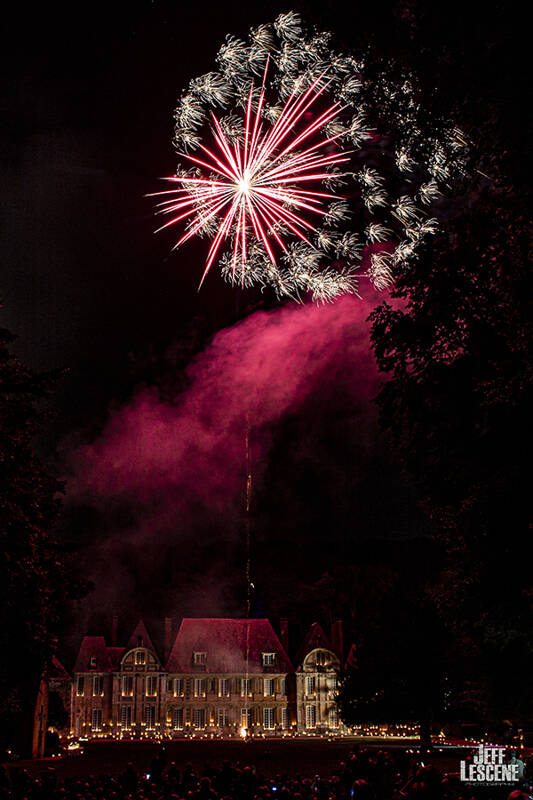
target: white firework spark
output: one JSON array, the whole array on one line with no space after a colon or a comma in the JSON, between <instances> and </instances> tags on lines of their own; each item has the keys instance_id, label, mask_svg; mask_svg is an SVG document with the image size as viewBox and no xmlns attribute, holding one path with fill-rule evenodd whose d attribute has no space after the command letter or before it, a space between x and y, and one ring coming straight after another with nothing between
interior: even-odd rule
<instances>
[{"instance_id":1,"label":"white firework spark","mask_svg":"<svg viewBox=\"0 0 533 800\"><path fill-rule=\"evenodd\" d=\"M371 213L375 208L384 207L388 204L388 198L386 192L382 189L377 189L373 191L367 191L362 194L364 204Z\"/></svg>"},{"instance_id":2,"label":"white firework spark","mask_svg":"<svg viewBox=\"0 0 533 800\"><path fill-rule=\"evenodd\" d=\"M420 212L412 198L406 195L402 195L397 201L392 208L392 213L401 223L408 223L414 220L419 220Z\"/></svg>"},{"instance_id":3,"label":"white firework spark","mask_svg":"<svg viewBox=\"0 0 533 800\"><path fill-rule=\"evenodd\" d=\"M204 121L206 117L206 113L199 98L195 97L190 93L181 98L175 111L174 117L179 128L184 129L199 127Z\"/></svg>"},{"instance_id":4,"label":"white firework spark","mask_svg":"<svg viewBox=\"0 0 533 800\"><path fill-rule=\"evenodd\" d=\"M361 259L362 255L363 246L357 233L352 232L345 232L336 242L335 249L337 257L346 260L350 263Z\"/></svg>"},{"instance_id":5,"label":"white firework spark","mask_svg":"<svg viewBox=\"0 0 533 800\"><path fill-rule=\"evenodd\" d=\"M379 223L371 223L367 228L365 232L368 242L373 243L382 242L388 239L392 234L392 230L383 225Z\"/></svg>"},{"instance_id":6,"label":"white firework spark","mask_svg":"<svg viewBox=\"0 0 533 800\"><path fill-rule=\"evenodd\" d=\"M439 198L442 194L437 182L434 178L429 181L421 185L419 191L419 195L422 203L426 205L430 205L433 201Z\"/></svg>"},{"instance_id":7,"label":"white firework spark","mask_svg":"<svg viewBox=\"0 0 533 800\"><path fill-rule=\"evenodd\" d=\"M301 19L298 13L292 11L285 14L280 14L274 23L274 27L278 35L284 40L295 42L299 41L302 35Z\"/></svg>"},{"instance_id":8,"label":"white firework spark","mask_svg":"<svg viewBox=\"0 0 533 800\"><path fill-rule=\"evenodd\" d=\"M211 72L191 81L190 87L191 91L204 101L212 106L226 107L230 101L233 93L231 87L220 73L215 72Z\"/></svg>"},{"instance_id":9,"label":"white firework spark","mask_svg":"<svg viewBox=\"0 0 533 800\"><path fill-rule=\"evenodd\" d=\"M346 292L357 293L358 278L365 276L380 291L391 286L394 266L403 268L416 256L425 237L436 232L438 221L431 213L436 200L441 204L454 179L465 174L468 140L459 127L444 121L427 132L429 117L420 105L417 78L411 74L394 77L396 70L385 66L379 74L368 77L363 59L333 48L330 32L307 30L298 12L281 13L274 21L251 29L246 40L228 34L217 55L215 69L191 80L176 106L174 142L180 156L195 169L179 169L173 179L176 186L158 208L186 226L178 245L197 235L211 241L205 273L216 261L225 280L246 287L272 287L279 297L299 298L309 291L316 302L323 302ZM356 273L361 261L371 264L366 273ZM250 151L255 151L256 161L250 161ZM387 249L374 253L377 244ZM308 99L313 102L300 114Z\"/></svg>"},{"instance_id":10,"label":"white firework spark","mask_svg":"<svg viewBox=\"0 0 533 800\"><path fill-rule=\"evenodd\" d=\"M392 268L394 259L388 252L380 252L371 254L371 262L368 270L367 275L374 286L379 292L387 289L394 283Z\"/></svg>"},{"instance_id":11,"label":"white firework spark","mask_svg":"<svg viewBox=\"0 0 533 800\"><path fill-rule=\"evenodd\" d=\"M403 172L411 172L416 167L416 163L407 150L403 149L399 149L396 154L396 164L399 170Z\"/></svg>"},{"instance_id":12,"label":"white firework spark","mask_svg":"<svg viewBox=\"0 0 533 800\"><path fill-rule=\"evenodd\" d=\"M350 216L350 209L348 203L343 200L332 203L328 208L327 215L324 221L327 226L336 226L348 220Z\"/></svg>"}]
</instances>

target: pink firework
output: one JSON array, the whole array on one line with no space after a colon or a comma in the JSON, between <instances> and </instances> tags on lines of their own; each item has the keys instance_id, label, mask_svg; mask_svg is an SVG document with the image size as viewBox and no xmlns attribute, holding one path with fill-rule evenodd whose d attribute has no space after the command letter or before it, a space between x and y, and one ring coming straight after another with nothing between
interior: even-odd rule
<instances>
[{"instance_id":1,"label":"pink firework","mask_svg":"<svg viewBox=\"0 0 533 800\"><path fill-rule=\"evenodd\" d=\"M212 150L200 143L204 159L185 154L181 154L208 174L204 177L172 177L165 179L182 186L159 194L173 195L159 204L160 213L174 215L160 230L187 219L187 230L176 243L175 249L210 225L215 228L200 286L228 237L232 242L233 255L232 260L233 272L240 266L244 278L250 235L262 243L272 264L276 264L273 241L286 253L287 249L282 237L285 229L314 248L307 235L316 229L311 220L327 216L323 201L339 196L305 187L332 177L328 169L348 160L346 152L330 154L324 153L324 148L339 136L330 136L311 143L342 109L339 103L335 103L308 121L310 109L328 86L322 75L299 97L295 90L288 99L274 124L265 131L261 117L265 93L265 79L254 111L252 86L248 98L242 141L229 142L218 120L213 114L213 134L217 149ZM309 220L301 215L308 211Z\"/></svg>"}]
</instances>

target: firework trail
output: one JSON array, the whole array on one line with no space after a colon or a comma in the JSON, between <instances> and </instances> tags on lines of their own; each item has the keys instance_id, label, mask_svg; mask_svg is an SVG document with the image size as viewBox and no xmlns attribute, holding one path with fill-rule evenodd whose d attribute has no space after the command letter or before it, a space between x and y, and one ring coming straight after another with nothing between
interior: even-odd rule
<instances>
[{"instance_id":1,"label":"firework trail","mask_svg":"<svg viewBox=\"0 0 533 800\"><path fill-rule=\"evenodd\" d=\"M445 121L432 121L417 99L416 82L412 76L391 77L391 69L367 76L364 61L332 49L328 32L305 32L298 14L290 12L250 31L247 42L229 35L217 54L218 69L192 80L175 110L175 143L181 162L175 175L167 179L175 186L161 194L158 212L170 218L158 230L182 223L185 229L176 242L176 249L197 235L210 240L202 279L216 263L226 281L243 286L272 286L279 297L294 297L309 292L319 303L345 293L357 294L358 276L367 277L378 291L392 284L395 273L416 257L421 243L439 227L429 212L455 178L465 172L467 145L463 132Z\"/></svg>"}]
</instances>

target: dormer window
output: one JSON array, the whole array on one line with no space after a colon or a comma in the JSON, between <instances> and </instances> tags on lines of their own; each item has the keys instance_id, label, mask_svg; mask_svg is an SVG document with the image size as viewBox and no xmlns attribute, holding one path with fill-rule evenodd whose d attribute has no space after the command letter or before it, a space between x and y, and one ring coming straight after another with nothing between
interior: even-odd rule
<instances>
[{"instance_id":1,"label":"dormer window","mask_svg":"<svg viewBox=\"0 0 533 800\"><path fill-rule=\"evenodd\" d=\"M316 656L316 664L322 666L326 664L326 653L323 651L317 651Z\"/></svg>"},{"instance_id":2,"label":"dormer window","mask_svg":"<svg viewBox=\"0 0 533 800\"><path fill-rule=\"evenodd\" d=\"M193 662L195 666L205 666L207 662L207 652L199 651L195 651L193 654Z\"/></svg>"},{"instance_id":3,"label":"dormer window","mask_svg":"<svg viewBox=\"0 0 533 800\"><path fill-rule=\"evenodd\" d=\"M144 650L137 650L135 653L135 665L144 665L146 661L146 654Z\"/></svg>"},{"instance_id":4,"label":"dormer window","mask_svg":"<svg viewBox=\"0 0 533 800\"><path fill-rule=\"evenodd\" d=\"M91 669L95 669L97 666L97 660L96 656L91 656L90 659L90 667Z\"/></svg>"},{"instance_id":5,"label":"dormer window","mask_svg":"<svg viewBox=\"0 0 533 800\"><path fill-rule=\"evenodd\" d=\"M276 655L274 652L262 652L262 665L265 667L269 666L270 667L275 665Z\"/></svg>"}]
</instances>

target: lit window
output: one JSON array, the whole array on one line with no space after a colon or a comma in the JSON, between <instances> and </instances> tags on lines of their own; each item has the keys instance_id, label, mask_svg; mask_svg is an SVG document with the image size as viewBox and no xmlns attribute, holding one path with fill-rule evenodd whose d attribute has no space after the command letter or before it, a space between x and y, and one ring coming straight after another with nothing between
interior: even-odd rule
<instances>
[{"instance_id":1,"label":"lit window","mask_svg":"<svg viewBox=\"0 0 533 800\"><path fill-rule=\"evenodd\" d=\"M283 730L287 730L287 707L282 707L281 710L281 726Z\"/></svg>"},{"instance_id":2,"label":"lit window","mask_svg":"<svg viewBox=\"0 0 533 800\"><path fill-rule=\"evenodd\" d=\"M219 679L219 691L218 693L220 697L230 697L230 683L229 679Z\"/></svg>"},{"instance_id":3,"label":"lit window","mask_svg":"<svg viewBox=\"0 0 533 800\"><path fill-rule=\"evenodd\" d=\"M274 666L275 664L276 654L273 652L263 652L262 655L262 662L263 666Z\"/></svg>"},{"instance_id":4,"label":"lit window","mask_svg":"<svg viewBox=\"0 0 533 800\"><path fill-rule=\"evenodd\" d=\"M338 713L336 707L331 707L328 714L329 727L332 728L337 728L338 726Z\"/></svg>"},{"instance_id":5,"label":"lit window","mask_svg":"<svg viewBox=\"0 0 533 800\"><path fill-rule=\"evenodd\" d=\"M326 662L326 653L323 651L318 651L316 654L316 661L317 665L324 665Z\"/></svg>"},{"instance_id":6,"label":"lit window","mask_svg":"<svg viewBox=\"0 0 533 800\"><path fill-rule=\"evenodd\" d=\"M242 680L241 678L241 696L251 696L251 679L247 678L247 679L243 678Z\"/></svg>"},{"instance_id":7,"label":"lit window","mask_svg":"<svg viewBox=\"0 0 533 800\"><path fill-rule=\"evenodd\" d=\"M92 709L92 724L91 726L93 731L102 731L102 709Z\"/></svg>"},{"instance_id":8,"label":"lit window","mask_svg":"<svg viewBox=\"0 0 533 800\"><path fill-rule=\"evenodd\" d=\"M264 679L264 696L268 696L270 697L274 695L274 679Z\"/></svg>"},{"instance_id":9,"label":"lit window","mask_svg":"<svg viewBox=\"0 0 533 800\"><path fill-rule=\"evenodd\" d=\"M207 661L207 652L194 652L193 657L193 661L194 665L198 666L202 665L206 665Z\"/></svg>"},{"instance_id":10,"label":"lit window","mask_svg":"<svg viewBox=\"0 0 533 800\"><path fill-rule=\"evenodd\" d=\"M205 708L197 708L193 710L193 724L195 728L200 729L205 728Z\"/></svg>"},{"instance_id":11,"label":"lit window","mask_svg":"<svg viewBox=\"0 0 533 800\"><path fill-rule=\"evenodd\" d=\"M78 677L77 680L76 691L76 695L79 696L83 696L84 694L84 678L82 677Z\"/></svg>"},{"instance_id":12,"label":"lit window","mask_svg":"<svg viewBox=\"0 0 533 800\"><path fill-rule=\"evenodd\" d=\"M146 696L157 696L157 676L149 676L146 680Z\"/></svg>"},{"instance_id":13,"label":"lit window","mask_svg":"<svg viewBox=\"0 0 533 800\"><path fill-rule=\"evenodd\" d=\"M330 692L335 692L337 688L337 678L334 674L333 676L328 676L327 679L327 687Z\"/></svg>"},{"instance_id":14,"label":"lit window","mask_svg":"<svg viewBox=\"0 0 533 800\"><path fill-rule=\"evenodd\" d=\"M306 705L306 728L310 729L315 728L316 724L316 709L314 705Z\"/></svg>"},{"instance_id":15,"label":"lit window","mask_svg":"<svg viewBox=\"0 0 533 800\"><path fill-rule=\"evenodd\" d=\"M274 708L264 708L264 725L263 725L265 729L274 729Z\"/></svg>"},{"instance_id":16,"label":"lit window","mask_svg":"<svg viewBox=\"0 0 533 800\"><path fill-rule=\"evenodd\" d=\"M175 708L173 711L173 726L174 730L182 730L184 726L184 717L183 708Z\"/></svg>"},{"instance_id":17,"label":"lit window","mask_svg":"<svg viewBox=\"0 0 533 800\"><path fill-rule=\"evenodd\" d=\"M122 697L129 697L133 695L133 680L132 676L124 676L122 679Z\"/></svg>"},{"instance_id":18,"label":"lit window","mask_svg":"<svg viewBox=\"0 0 533 800\"><path fill-rule=\"evenodd\" d=\"M151 705L145 707L145 721L147 729L153 729L155 726L155 706Z\"/></svg>"},{"instance_id":19,"label":"lit window","mask_svg":"<svg viewBox=\"0 0 533 800\"><path fill-rule=\"evenodd\" d=\"M224 708L220 708L217 713L218 727L228 727L229 721L228 710Z\"/></svg>"},{"instance_id":20,"label":"lit window","mask_svg":"<svg viewBox=\"0 0 533 800\"><path fill-rule=\"evenodd\" d=\"M146 654L144 650L137 650L135 653L135 664L138 665L144 665L146 661Z\"/></svg>"},{"instance_id":21,"label":"lit window","mask_svg":"<svg viewBox=\"0 0 533 800\"><path fill-rule=\"evenodd\" d=\"M243 728L249 729L251 722L252 717L251 716L251 708L241 708L241 724Z\"/></svg>"},{"instance_id":22,"label":"lit window","mask_svg":"<svg viewBox=\"0 0 533 800\"><path fill-rule=\"evenodd\" d=\"M93 696L103 696L104 692L104 684L102 676L93 676Z\"/></svg>"},{"instance_id":23,"label":"lit window","mask_svg":"<svg viewBox=\"0 0 533 800\"><path fill-rule=\"evenodd\" d=\"M205 697L206 691L206 683L205 679L194 679L194 697Z\"/></svg>"},{"instance_id":24,"label":"lit window","mask_svg":"<svg viewBox=\"0 0 533 800\"><path fill-rule=\"evenodd\" d=\"M173 693L174 697L179 697L183 696L183 680L180 678L175 678L173 681Z\"/></svg>"},{"instance_id":25,"label":"lit window","mask_svg":"<svg viewBox=\"0 0 533 800\"><path fill-rule=\"evenodd\" d=\"M123 729L127 730L131 728L132 713L132 709L130 705L125 705L121 707L121 725Z\"/></svg>"},{"instance_id":26,"label":"lit window","mask_svg":"<svg viewBox=\"0 0 533 800\"><path fill-rule=\"evenodd\" d=\"M307 676L305 680L305 691L306 695L311 695L315 694L316 688L316 680L315 676Z\"/></svg>"}]
</instances>

